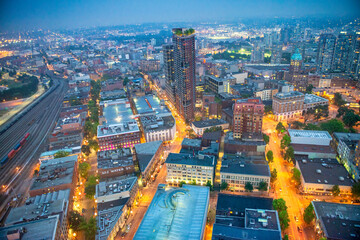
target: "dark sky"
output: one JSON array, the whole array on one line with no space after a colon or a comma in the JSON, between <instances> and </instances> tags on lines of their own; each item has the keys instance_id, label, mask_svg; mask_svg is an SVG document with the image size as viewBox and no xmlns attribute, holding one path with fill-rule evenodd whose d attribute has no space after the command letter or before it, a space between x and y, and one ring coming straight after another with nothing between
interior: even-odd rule
<instances>
[{"instance_id":1,"label":"dark sky","mask_svg":"<svg viewBox=\"0 0 360 240\"><path fill-rule=\"evenodd\" d=\"M13 30L37 28L41 27L46 28L73 27L128 24L150 22L164 22L214 20L232 20L242 18L267 17L290 17L292 16L299 17L311 15L352 16L360 16L360 0L95 0L0 0L0 29L5 30Z\"/></svg>"}]
</instances>

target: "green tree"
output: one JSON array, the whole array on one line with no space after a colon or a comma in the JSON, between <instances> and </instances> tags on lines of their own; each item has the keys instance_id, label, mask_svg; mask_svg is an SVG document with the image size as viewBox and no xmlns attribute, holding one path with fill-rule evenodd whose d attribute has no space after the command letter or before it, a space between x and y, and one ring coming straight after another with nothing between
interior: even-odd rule
<instances>
[{"instance_id":1,"label":"green tree","mask_svg":"<svg viewBox=\"0 0 360 240\"><path fill-rule=\"evenodd\" d=\"M331 191L333 195L334 196L338 196L340 194L340 190L339 185L334 185L331 190Z\"/></svg>"},{"instance_id":2,"label":"green tree","mask_svg":"<svg viewBox=\"0 0 360 240\"><path fill-rule=\"evenodd\" d=\"M311 94L314 87L311 83L310 86L309 84L306 88L306 93Z\"/></svg>"},{"instance_id":3,"label":"green tree","mask_svg":"<svg viewBox=\"0 0 360 240\"><path fill-rule=\"evenodd\" d=\"M227 182L223 181L220 186L220 189L223 190L228 190L229 186Z\"/></svg>"},{"instance_id":4,"label":"green tree","mask_svg":"<svg viewBox=\"0 0 360 240\"><path fill-rule=\"evenodd\" d=\"M259 188L258 186L259 191L267 191L268 187L268 186L267 182L261 181L259 184Z\"/></svg>"},{"instance_id":5,"label":"green tree","mask_svg":"<svg viewBox=\"0 0 360 240\"><path fill-rule=\"evenodd\" d=\"M287 135L284 135L281 141L280 147L282 148L280 149L284 149L290 145L291 141L291 140L290 136L286 134Z\"/></svg>"},{"instance_id":6,"label":"green tree","mask_svg":"<svg viewBox=\"0 0 360 240\"><path fill-rule=\"evenodd\" d=\"M281 123L283 122L279 122L276 127L276 129L278 133L282 133L286 130L283 124Z\"/></svg>"},{"instance_id":7,"label":"green tree","mask_svg":"<svg viewBox=\"0 0 360 240\"><path fill-rule=\"evenodd\" d=\"M289 240L289 238L287 234L286 233L282 239L283 240Z\"/></svg>"},{"instance_id":8,"label":"green tree","mask_svg":"<svg viewBox=\"0 0 360 240\"><path fill-rule=\"evenodd\" d=\"M347 111L343 117L344 118L342 118L345 125L350 128L354 127L360 120L360 116L351 111Z\"/></svg>"},{"instance_id":9,"label":"green tree","mask_svg":"<svg viewBox=\"0 0 360 240\"><path fill-rule=\"evenodd\" d=\"M289 224L290 220L287 212L287 208L286 203L284 200L285 199L279 198L281 199L274 199L272 204L274 209L278 211L278 212L280 223L281 228L283 231L289 227Z\"/></svg>"},{"instance_id":10,"label":"green tree","mask_svg":"<svg viewBox=\"0 0 360 240\"><path fill-rule=\"evenodd\" d=\"M187 183L184 181L180 181L179 186L180 187L181 187L185 184Z\"/></svg>"},{"instance_id":11,"label":"green tree","mask_svg":"<svg viewBox=\"0 0 360 240\"><path fill-rule=\"evenodd\" d=\"M90 148L94 150L94 151L98 151L99 149L99 145L97 140L95 140L91 139L90 141L89 139L89 144L88 144Z\"/></svg>"},{"instance_id":12,"label":"green tree","mask_svg":"<svg viewBox=\"0 0 360 240\"><path fill-rule=\"evenodd\" d=\"M82 153L83 153L87 156L91 155L90 154L90 149L89 145L82 145L81 149Z\"/></svg>"},{"instance_id":13,"label":"green tree","mask_svg":"<svg viewBox=\"0 0 360 240\"><path fill-rule=\"evenodd\" d=\"M359 198L360 196L360 182L355 182L357 183L354 183L351 189L352 194L354 198Z\"/></svg>"},{"instance_id":14,"label":"green tree","mask_svg":"<svg viewBox=\"0 0 360 240\"><path fill-rule=\"evenodd\" d=\"M74 95L72 95L69 100L71 106L83 105L82 104L82 102Z\"/></svg>"},{"instance_id":15,"label":"green tree","mask_svg":"<svg viewBox=\"0 0 360 240\"><path fill-rule=\"evenodd\" d=\"M56 158L60 158L65 157L70 155L70 153L66 151L60 150L61 151L57 151L54 155L55 160Z\"/></svg>"},{"instance_id":16,"label":"green tree","mask_svg":"<svg viewBox=\"0 0 360 240\"><path fill-rule=\"evenodd\" d=\"M306 126L304 124L299 121L295 121L291 123L291 128L294 129L302 129Z\"/></svg>"},{"instance_id":17,"label":"green tree","mask_svg":"<svg viewBox=\"0 0 360 240\"><path fill-rule=\"evenodd\" d=\"M310 124L307 124L304 128L304 130L313 130L318 131L316 130L320 130L322 129L318 126L314 124L308 123Z\"/></svg>"},{"instance_id":18,"label":"green tree","mask_svg":"<svg viewBox=\"0 0 360 240\"><path fill-rule=\"evenodd\" d=\"M127 86L127 85L129 81L129 80L126 76L123 81L123 86Z\"/></svg>"},{"instance_id":19,"label":"green tree","mask_svg":"<svg viewBox=\"0 0 360 240\"><path fill-rule=\"evenodd\" d=\"M206 183L206 186L210 188L210 191L213 191L213 186L210 180L209 179Z\"/></svg>"},{"instance_id":20,"label":"green tree","mask_svg":"<svg viewBox=\"0 0 360 240\"><path fill-rule=\"evenodd\" d=\"M292 146L289 146L286 151L284 157L285 160L289 162L292 162L290 161L294 160L295 155L294 154L294 150Z\"/></svg>"},{"instance_id":21,"label":"green tree","mask_svg":"<svg viewBox=\"0 0 360 240\"><path fill-rule=\"evenodd\" d=\"M269 150L266 155L268 162L273 162L273 151L271 150Z\"/></svg>"},{"instance_id":22,"label":"green tree","mask_svg":"<svg viewBox=\"0 0 360 240\"><path fill-rule=\"evenodd\" d=\"M193 181L189 184L193 185L196 185L197 184L196 180L191 180Z\"/></svg>"},{"instance_id":23,"label":"green tree","mask_svg":"<svg viewBox=\"0 0 360 240\"><path fill-rule=\"evenodd\" d=\"M293 168L292 171L292 178L295 182L298 187L301 183L301 173L299 169L295 168Z\"/></svg>"},{"instance_id":24,"label":"green tree","mask_svg":"<svg viewBox=\"0 0 360 240\"><path fill-rule=\"evenodd\" d=\"M85 185L85 193L87 198L92 199L93 199L96 192L97 179L99 179L96 176L92 175L88 177L86 182Z\"/></svg>"},{"instance_id":25,"label":"green tree","mask_svg":"<svg viewBox=\"0 0 360 240\"><path fill-rule=\"evenodd\" d=\"M314 210L312 203L310 203L306 209L304 211L303 218L306 223L309 224L313 221L315 217Z\"/></svg>"},{"instance_id":26,"label":"green tree","mask_svg":"<svg viewBox=\"0 0 360 240\"><path fill-rule=\"evenodd\" d=\"M272 105L265 105L265 109L264 110L265 114L272 114L273 113L272 109Z\"/></svg>"},{"instance_id":27,"label":"green tree","mask_svg":"<svg viewBox=\"0 0 360 240\"><path fill-rule=\"evenodd\" d=\"M88 174L88 171L91 169L91 165L87 162L83 162L79 164L79 172L81 177L86 178L87 178Z\"/></svg>"},{"instance_id":28,"label":"green tree","mask_svg":"<svg viewBox=\"0 0 360 240\"><path fill-rule=\"evenodd\" d=\"M339 93L335 93L334 96L333 101L335 105L339 107L345 104L347 102L341 97L343 96Z\"/></svg>"},{"instance_id":29,"label":"green tree","mask_svg":"<svg viewBox=\"0 0 360 240\"><path fill-rule=\"evenodd\" d=\"M342 107L339 107L337 112L338 112L336 116L338 118L339 118L345 115L345 113L349 112L347 111L353 111L354 113L354 110L350 110L349 108L345 106L340 106Z\"/></svg>"},{"instance_id":30,"label":"green tree","mask_svg":"<svg viewBox=\"0 0 360 240\"><path fill-rule=\"evenodd\" d=\"M69 227L75 231L78 231L81 224L84 220L84 217L78 212L73 210L69 212L68 219Z\"/></svg>"},{"instance_id":31,"label":"green tree","mask_svg":"<svg viewBox=\"0 0 360 240\"><path fill-rule=\"evenodd\" d=\"M248 192L252 192L253 190L253 184L252 186L251 182L246 182L245 185L245 191Z\"/></svg>"},{"instance_id":32,"label":"green tree","mask_svg":"<svg viewBox=\"0 0 360 240\"><path fill-rule=\"evenodd\" d=\"M97 230L97 225L96 218L92 217L87 221L83 221L79 227L79 229L84 231L85 233L85 239L95 239L95 237Z\"/></svg>"},{"instance_id":33,"label":"green tree","mask_svg":"<svg viewBox=\"0 0 360 240\"><path fill-rule=\"evenodd\" d=\"M271 182L273 182L277 180L277 170L275 169L274 168L271 172L271 180L270 178Z\"/></svg>"},{"instance_id":34,"label":"green tree","mask_svg":"<svg viewBox=\"0 0 360 240\"><path fill-rule=\"evenodd\" d=\"M269 144L270 138L267 134L263 134L263 138L266 144Z\"/></svg>"},{"instance_id":35,"label":"green tree","mask_svg":"<svg viewBox=\"0 0 360 240\"><path fill-rule=\"evenodd\" d=\"M331 135L334 132L345 132L344 125L342 122L336 119L332 119L328 121L320 124L320 126L323 131L328 131Z\"/></svg>"}]
</instances>

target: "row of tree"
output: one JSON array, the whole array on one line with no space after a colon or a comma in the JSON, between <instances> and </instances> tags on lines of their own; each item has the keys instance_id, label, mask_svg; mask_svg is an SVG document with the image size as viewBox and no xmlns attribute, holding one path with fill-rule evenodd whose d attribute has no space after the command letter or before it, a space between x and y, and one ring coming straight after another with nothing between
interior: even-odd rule
<instances>
[{"instance_id":1,"label":"row of tree","mask_svg":"<svg viewBox=\"0 0 360 240\"><path fill-rule=\"evenodd\" d=\"M75 211L70 211L68 220L69 222L69 227L75 231L84 231L85 233L85 238L88 239L95 239L95 236L97 231L97 227L96 218L92 217L87 221L86 220L79 212Z\"/></svg>"},{"instance_id":2,"label":"row of tree","mask_svg":"<svg viewBox=\"0 0 360 240\"><path fill-rule=\"evenodd\" d=\"M259 186L256 188L260 191L267 191L268 187L268 183L261 181L260 183L259 181ZM254 187L252 183L250 182L246 182L244 187L246 192L252 192L254 189ZM229 188L229 184L227 182L223 181L220 186L220 189L223 190L232 190L230 189Z\"/></svg>"}]
</instances>

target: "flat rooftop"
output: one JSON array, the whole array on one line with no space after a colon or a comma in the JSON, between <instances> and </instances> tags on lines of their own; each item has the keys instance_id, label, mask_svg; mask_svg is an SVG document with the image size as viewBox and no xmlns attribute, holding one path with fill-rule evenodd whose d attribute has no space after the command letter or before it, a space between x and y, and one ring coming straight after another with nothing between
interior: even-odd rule
<instances>
[{"instance_id":1,"label":"flat rooftop","mask_svg":"<svg viewBox=\"0 0 360 240\"><path fill-rule=\"evenodd\" d=\"M161 102L159 98L154 95L144 95L146 96L136 97L135 96L134 101L137 112L141 115L149 114L153 113L157 115L163 116L167 116L172 115L172 114L165 104L161 104Z\"/></svg>"},{"instance_id":2,"label":"flat rooftop","mask_svg":"<svg viewBox=\"0 0 360 240\"><path fill-rule=\"evenodd\" d=\"M97 224L98 229L96 235L95 239L98 240L107 240L111 232L116 225L118 220L121 216L123 212L123 208L126 203L128 199L129 198L125 199L120 199L116 201L112 201L111 203L111 207L106 203L98 203L97 205L98 209Z\"/></svg>"},{"instance_id":3,"label":"flat rooftop","mask_svg":"<svg viewBox=\"0 0 360 240\"><path fill-rule=\"evenodd\" d=\"M129 100L126 98L122 99L112 100L107 101L103 101L99 104L103 106L103 115L105 118L108 125L115 124L125 123L131 121L135 120L134 119L133 113L131 109Z\"/></svg>"},{"instance_id":4,"label":"flat rooftop","mask_svg":"<svg viewBox=\"0 0 360 240\"><path fill-rule=\"evenodd\" d=\"M338 163L336 159L310 159L303 157L297 157L296 160L298 164L303 178L306 183L324 184L344 186L352 186L353 184L352 180L348 175L348 173L344 166Z\"/></svg>"},{"instance_id":5,"label":"flat rooftop","mask_svg":"<svg viewBox=\"0 0 360 240\"><path fill-rule=\"evenodd\" d=\"M163 117L160 117L156 115L150 115L148 116L144 116L140 117L140 120L144 129L145 132L158 131L159 131L172 128L175 124L175 120L172 115Z\"/></svg>"},{"instance_id":6,"label":"flat rooftop","mask_svg":"<svg viewBox=\"0 0 360 240\"><path fill-rule=\"evenodd\" d=\"M110 195L128 191L130 191L134 185L137 181L137 177L128 177L130 178L118 179L114 179L107 181L100 181L98 185L96 187L96 198L98 197Z\"/></svg>"},{"instance_id":7,"label":"flat rooftop","mask_svg":"<svg viewBox=\"0 0 360 240\"><path fill-rule=\"evenodd\" d=\"M0 239L2 240L6 240L9 233L13 232L14 233L24 228L26 229L26 233L22 233L21 240L31 240L38 239L55 240L56 238L56 231L59 220L59 216L57 214L56 216L52 216L29 222L25 222L18 224L0 228Z\"/></svg>"},{"instance_id":8,"label":"flat rooftop","mask_svg":"<svg viewBox=\"0 0 360 240\"><path fill-rule=\"evenodd\" d=\"M343 204L326 202L318 201L313 201L312 203L314 207L316 218L319 220L325 235L329 239L338 239L349 240L360 239L360 229L359 231L360 223L360 206L358 205Z\"/></svg>"},{"instance_id":9,"label":"flat rooftop","mask_svg":"<svg viewBox=\"0 0 360 240\"><path fill-rule=\"evenodd\" d=\"M60 157L59 159L55 159L44 161L41 164L39 174L35 179L30 189L31 190L41 189L45 188L49 188L60 185L72 183L72 182L76 161L72 160L73 161L59 161ZM77 160L77 156L65 157L68 158L75 157Z\"/></svg>"},{"instance_id":10,"label":"flat rooftop","mask_svg":"<svg viewBox=\"0 0 360 240\"><path fill-rule=\"evenodd\" d=\"M229 123L222 119L208 119L210 120L196 121L192 122L193 125L198 128L206 128L214 126L216 126L224 124L228 124Z\"/></svg>"},{"instance_id":11,"label":"flat rooftop","mask_svg":"<svg viewBox=\"0 0 360 240\"><path fill-rule=\"evenodd\" d=\"M134 132L138 132L140 131L139 127L137 123L133 118L131 121L122 123L107 125L99 125L97 129L97 137L103 137L112 136L130 133Z\"/></svg>"},{"instance_id":12,"label":"flat rooftop","mask_svg":"<svg viewBox=\"0 0 360 240\"><path fill-rule=\"evenodd\" d=\"M305 96L304 103L307 104L322 102L328 102L328 100L319 96L312 94L305 94Z\"/></svg>"},{"instance_id":13,"label":"flat rooftop","mask_svg":"<svg viewBox=\"0 0 360 240\"><path fill-rule=\"evenodd\" d=\"M245 212L245 228L259 229L270 230L280 231L280 224L278 221L278 215L276 210L255 209L246 209Z\"/></svg>"},{"instance_id":14,"label":"flat rooftop","mask_svg":"<svg viewBox=\"0 0 360 240\"><path fill-rule=\"evenodd\" d=\"M184 138L181 144L182 146L186 146L193 147L201 148L201 140L199 139L194 139Z\"/></svg>"},{"instance_id":15,"label":"flat rooftop","mask_svg":"<svg viewBox=\"0 0 360 240\"><path fill-rule=\"evenodd\" d=\"M360 141L360 134L358 133L344 133L334 132L333 134L335 139L338 141L342 140L345 144L354 149L356 147L353 145L357 145L358 141Z\"/></svg>"},{"instance_id":16,"label":"flat rooftop","mask_svg":"<svg viewBox=\"0 0 360 240\"><path fill-rule=\"evenodd\" d=\"M267 162L261 161L251 161L240 158L241 159L234 159L228 160L224 159L221 166L220 173L240 174L243 175L254 175L259 176L270 177L270 170L269 166ZM252 163L254 162L259 162L257 163Z\"/></svg>"},{"instance_id":17,"label":"flat rooftop","mask_svg":"<svg viewBox=\"0 0 360 240\"><path fill-rule=\"evenodd\" d=\"M142 173L143 172L144 172L153 158L156 153L162 144L162 141L152 141L154 142L149 142L135 145L135 148L137 156L139 163L139 167Z\"/></svg>"},{"instance_id":18,"label":"flat rooftop","mask_svg":"<svg viewBox=\"0 0 360 240\"><path fill-rule=\"evenodd\" d=\"M281 232L269 230L256 229L252 229L237 227L221 224L215 223L213 227L213 239L222 239L243 240L263 239L270 240L281 240Z\"/></svg>"},{"instance_id":19,"label":"flat rooftop","mask_svg":"<svg viewBox=\"0 0 360 240\"><path fill-rule=\"evenodd\" d=\"M330 134L326 131L318 131L308 130L304 130L288 129L289 135L291 138L295 137L308 138L312 138L325 139L332 140L332 138Z\"/></svg>"},{"instance_id":20,"label":"flat rooftop","mask_svg":"<svg viewBox=\"0 0 360 240\"><path fill-rule=\"evenodd\" d=\"M203 155L199 156L195 156L191 154L179 153L170 153L167 158L166 161L167 164L181 164L185 165L202 166L214 167L215 161L215 157L213 156Z\"/></svg>"},{"instance_id":21,"label":"flat rooftop","mask_svg":"<svg viewBox=\"0 0 360 240\"><path fill-rule=\"evenodd\" d=\"M275 94L274 97L282 99L290 98L295 97L300 97L304 96L304 94L300 92L296 91L293 91L289 92L280 92Z\"/></svg>"},{"instance_id":22,"label":"flat rooftop","mask_svg":"<svg viewBox=\"0 0 360 240\"><path fill-rule=\"evenodd\" d=\"M205 187L189 185L184 185L180 188L169 187L163 184L159 184L158 189L140 225L134 237L135 240L144 239L144 240L151 239L161 240L164 239L202 239L205 227L209 201L209 188Z\"/></svg>"}]
</instances>

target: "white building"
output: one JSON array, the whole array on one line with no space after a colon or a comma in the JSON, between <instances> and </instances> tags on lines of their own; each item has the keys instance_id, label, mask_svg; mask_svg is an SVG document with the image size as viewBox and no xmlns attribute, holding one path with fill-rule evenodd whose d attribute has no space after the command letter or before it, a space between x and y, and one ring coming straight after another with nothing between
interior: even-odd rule
<instances>
[{"instance_id":1,"label":"white building","mask_svg":"<svg viewBox=\"0 0 360 240\"><path fill-rule=\"evenodd\" d=\"M332 139L331 135L326 131L322 131L304 130L289 129L288 132L291 139L291 143L294 144L316 145L329 146Z\"/></svg>"}]
</instances>

